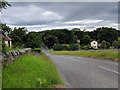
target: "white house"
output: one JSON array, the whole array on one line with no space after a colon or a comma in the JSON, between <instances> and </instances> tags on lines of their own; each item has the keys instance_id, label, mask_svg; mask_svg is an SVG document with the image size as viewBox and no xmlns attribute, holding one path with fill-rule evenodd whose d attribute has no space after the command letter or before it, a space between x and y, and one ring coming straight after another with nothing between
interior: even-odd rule
<instances>
[{"instance_id":1,"label":"white house","mask_svg":"<svg viewBox=\"0 0 120 90\"><path fill-rule=\"evenodd\" d=\"M98 42L97 41L93 41L90 43L91 47L92 47L96 49L98 48Z\"/></svg>"}]
</instances>

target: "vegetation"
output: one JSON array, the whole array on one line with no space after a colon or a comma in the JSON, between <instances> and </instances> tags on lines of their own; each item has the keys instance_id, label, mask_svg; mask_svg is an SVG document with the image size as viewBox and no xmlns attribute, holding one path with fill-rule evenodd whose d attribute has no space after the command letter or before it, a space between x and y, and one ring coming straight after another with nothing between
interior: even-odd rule
<instances>
[{"instance_id":1,"label":"vegetation","mask_svg":"<svg viewBox=\"0 0 120 90\"><path fill-rule=\"evenodd\" d=\"M3 71L3 88L50 88L54 86L54 85L58 85L63 84L63 82L60 77L59 74L56 69L55 66L48 57L44 56L34 56L31 54L27 54L17 59L14 63L7 66Z\"/></svg>"},{"instance_id":2,"label":"vegetation","mask_svg":"<svg viewBox=\"0 0 120 90\"><path fill-rule=\"evenodd\" d=\"M31 50L37 52L39 53L42 53L42 49L40 48L35 48Z\"/></svg>"},{"instance_id":3,"label":"vegetation","mask_svg":"<svg viewBox=\"0 0 120 90\"><path fill-rule=\"evenodd\" d=\"M67 44L71 45L71 44L76 44L78 39L79 41L80 39L80 46L84 47L80 49L91 49L91 47L89 47L91 41L96 40L100 44L99 48L105 49L114 48L120 48L120 39L118 39L120 36L120 31L113 28L104 27L98 28L96 28L96 30L89 32L91 31L87 31L83 30L82 32L79 28L74 28L70 30L66 29L57 29L44 31L36 32L27 32L27 29L25 27L19 28L14 28L13 30L8 26L6 24L2 24L2 32L3 34L7 33L7 34L12 40L14 48L15 47L24 47L37 48L41 48L42 45L46 46L50 49L52 48L56 49L56 47L61 48L59 47L63 48L63 45L58 45L61 44L67 45ZM72 47L69 47L68 50L70 49L70 51Z\"/></svg>"},{"instance_id":4,"label":"vegetation","mask_svg":"<svg viewBox=\"0 0 120 90\"><path fill-rule=\"evenodd\" d=\"M11 6L7 1L3 0L1 1L0 2L0 11L1 13L1 9L6 9L6 7Z\"/></svg>"},{"instance_id":5,"label":"vegetation","mask_svg":"<svg viewBox=\"0 0 120 90\"><path fill-rule=\"evenodd\" d=\"M113 60L118 61L118 51L117 50L107 51L87 51L83 50L85 51L49 51L53 54L60 55L70 55L83 56L91 57L105 59L109 59Z\"/></svg>"},{"instance_id":6,"label":"vegetation","mask_svg":"<svg viewBox=\"0 0 120 90\"><path fill-rule=\"evenodd\" d=\"M53 50L57 51L66 50L79 50L79 44L56 44L53 46Z\"/></svg>"}]
</instances>

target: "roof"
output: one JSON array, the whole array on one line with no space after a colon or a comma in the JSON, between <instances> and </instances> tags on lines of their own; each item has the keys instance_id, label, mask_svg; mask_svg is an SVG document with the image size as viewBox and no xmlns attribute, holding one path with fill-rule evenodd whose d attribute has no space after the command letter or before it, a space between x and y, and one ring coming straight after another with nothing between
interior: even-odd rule
<instances>
[{"instance_id":1,"label":"roof","mask_svg":"<svg viewBox=\"0 0 120 90\"><path fill-rule=\"evenodd\" d=\"M98 42L94 40L95 41L90 41L93 42Z\"/></svg>"},{"instance_id":2,"label":"roof","mask_svg":"<svg viewBox=\"0 0 120 90\"><path fill-rule=\"evenodd\" d=\"M0 39L2 36L2 39L7 41L11 41L11 38L7 37L9 36L5 36L1 34L0 35Z\"/></svg>"}]
</instances>

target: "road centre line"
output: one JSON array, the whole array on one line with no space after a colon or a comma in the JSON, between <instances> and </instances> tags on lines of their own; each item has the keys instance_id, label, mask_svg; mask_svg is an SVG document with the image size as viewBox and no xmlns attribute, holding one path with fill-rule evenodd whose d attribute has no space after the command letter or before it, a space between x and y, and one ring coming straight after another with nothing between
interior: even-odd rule
<instances>
[{"instance_id":1,"label":"road centre line","mask_svg":"<svg viewBox=\"0 0 120 90\"><path fill-rule=\"evenodd\" d=\"M115 73L120 74L119 72L113 70L100 66L98 66L99 68L110 71Z\"/></svg>"}]
</instances>

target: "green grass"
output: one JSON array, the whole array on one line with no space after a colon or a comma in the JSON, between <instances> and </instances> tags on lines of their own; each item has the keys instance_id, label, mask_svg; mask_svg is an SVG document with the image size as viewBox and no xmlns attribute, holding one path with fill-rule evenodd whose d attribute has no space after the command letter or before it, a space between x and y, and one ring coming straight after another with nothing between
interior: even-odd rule
<instances>
[{"instance_id":1,"label":"green grass","mask_svg":"<svg viewBox=\"0 0 120 90\"><path fill-rule=\"evenodd\" d=\"M3 88L37 88L35 87L44 88L50 88L54 86L55 85L63 85L63 81L60 76L56 69L55 65L52 62L48 57L44 55L45 56L36 56L31 54L27 54L18 59L12 64L8 65L3 71Z\"/></svg>"},{"instance_id":2,"label":"green grass","mask_svg":"<svg viewBox=\"0 0 120 90\"><path fill-rule=\"evenodd\" d=\"M49 51L53 54L60 55L71 55L82 56L91 57L104 59L108 59L116 61L118 61L118 51L114 50L110 50L112 51Z\"/></svg>"}]
</instances>

